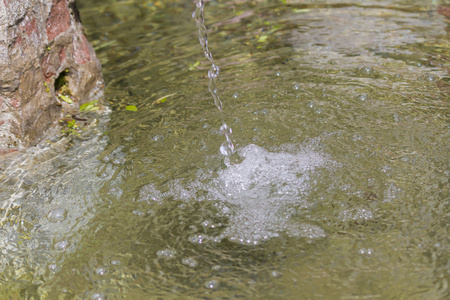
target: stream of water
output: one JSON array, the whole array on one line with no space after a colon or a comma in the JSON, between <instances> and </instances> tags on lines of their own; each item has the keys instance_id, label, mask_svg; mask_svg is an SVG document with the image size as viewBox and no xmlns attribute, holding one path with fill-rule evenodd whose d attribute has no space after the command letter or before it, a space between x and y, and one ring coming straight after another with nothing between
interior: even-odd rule
<instances>
[{"instance_id":1,"label":"stream of water","mask_svg":"<svg viewBox=\"0 0 450 300\"><path fill-rule=\"evenodd\" d=\"M105 103L109 109L85 114L91 124L75 134L63 133L59 127L36 147L0 159L0 299L449 299L449 133L450 3L445 0L389 0L217 1L77 0L82 22L101 62L106 82Z\"/></svg>"}]
</instances>

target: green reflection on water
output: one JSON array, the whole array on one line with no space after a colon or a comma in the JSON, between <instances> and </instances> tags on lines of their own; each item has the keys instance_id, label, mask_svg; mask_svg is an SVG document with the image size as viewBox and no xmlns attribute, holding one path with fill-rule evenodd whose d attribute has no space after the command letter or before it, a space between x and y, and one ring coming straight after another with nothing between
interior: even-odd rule
<instances>
[{"instance_id":1,"label":"green reflection on water","mask_svg":"<svg viewBox=\"0 0 450 300\"><path fill-rule=\"evenodd\" d=\"M107 125L98 129L108 137L85 166L75 159L52 164L50 178L66 178L71 167L88 182L79 191L58 233L46 228L49 244L68 239L73 248L53 254L49 249L33 264L20 264L25 270L21 273L6 267L2 291L8 295L37 295L46 299L91 297L100 292L109 298L160 299L238 298L258 299L444 299L448 292L448 138L449 62L448 21L434 1L397 1L287 1L286 6L280 1L213 1L205 4L211 51L222 71L218 84L228 124L232 127L237 150L253 143L270 151L266 160L256 160L255 172L243 173L254 179L248 193L226 189L222 184L229 168L218 153L220 117L208 93L206 73L210 66L203 58L191 14L194 8L192 1L80 1L79 6L86 31L102 63L107 84L106 97L112 110ZM265 226L253 222L259 218L250 214L269 202L275 214L267 222L288 217L286 230L265 224L280 235L253 245L229 239L245 230L244 225L229 222L248 220L247 237ZM317 154L330 163L298 168L298 180L282 178L294 165L288 158L305 152L305 165ZM257 184L266 174L268 169L281 178L268 179L267 192ZM76 142L65 157L75 157L75 148L92 149L93 145ZM62 185L52 194L56 198L75 194L75 188L63 190ZM232 165L244 165L243 153L231 157ZM288 201L279 193L286 190L295 194L295 199ZM45 227L45 209L34 221ZM275 153L287 153L285 162L276 160ZM45 179L33 179L32 192ZM163 104L154 101L166 95L171 95ZM84 219L75 219L76 208L84 215ZM138 111L127 111L126 106L135 106ZM321 229L326 236L313 234ZM301 234L289 233L295 227ZM35 195L49 194L44 189ZM79 224L72 228L64 222Z\"/></svg>"}]
</instances>

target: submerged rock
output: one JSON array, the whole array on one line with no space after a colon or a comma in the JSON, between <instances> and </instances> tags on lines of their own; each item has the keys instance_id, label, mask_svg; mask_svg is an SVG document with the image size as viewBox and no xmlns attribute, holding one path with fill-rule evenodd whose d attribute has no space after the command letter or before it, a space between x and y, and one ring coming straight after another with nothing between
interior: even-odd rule
<instances>
[{"instance_id":1,"label":"submerged rock","mask_svg":"<svg viewBox=\"0 0 450 300\"><path fill-rule=\"evenodd\" d=\"M100 98L103 92L103 81L100 64L92 47L85 37L76 5L74 0L0 0L0 154L16 151L20 146L29 146L37 143L42 136L62 115L63 111L76 111L81 104ZM63 100L64 96L69 97L71 101Z\"/></svg>"}]
</instances>

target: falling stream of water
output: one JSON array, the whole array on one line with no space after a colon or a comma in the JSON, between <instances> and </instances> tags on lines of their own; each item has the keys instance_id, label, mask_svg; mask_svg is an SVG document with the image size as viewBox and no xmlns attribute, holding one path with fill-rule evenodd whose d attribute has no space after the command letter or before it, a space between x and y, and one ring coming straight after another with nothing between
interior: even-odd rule
<instances>
[{"instance_id":1,"label":"falling stream of water","mask_svg":"<svg viewBox=\"0 0 450 300\"><path fill-rule=\"evenodd\" d=\"M219 75L220 69L215 63L212 54L209 49L208 44L207 30L204 24L204 0L199 0L196 4L196 8L192 15L195 20L198 29L198 33L199 41L202 47L205 56L211 63L211 67L208 72L209 84L209 91L213 98L215 104L221 115L222 120L222 124L220 128L221 133L226 137L226 141L221 144L220 151L222 155L229 156L234 153L234 145L231 139L232 130L225 122L223 111L223 104L219 96L217 89L217 83L216 81Z\"/></svg>"}]
</instances>

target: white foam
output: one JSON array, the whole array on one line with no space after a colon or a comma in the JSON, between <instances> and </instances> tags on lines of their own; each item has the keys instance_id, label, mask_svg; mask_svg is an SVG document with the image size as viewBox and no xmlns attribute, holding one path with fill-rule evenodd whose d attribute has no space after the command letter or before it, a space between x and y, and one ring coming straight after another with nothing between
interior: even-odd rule
<instances>
[{"instance_id":1,"label":"white foam","mask_svg":"<svg viewBox=\"0 0 450 300\"><path fill-rule=\"evenodd\" d=\"M213 173L204 173L194 182L181 184L181 181L173 181L167 184L168 191L162 193L153 185L147 185L141 189L141 199L160 204L172 198L191 201L195 199L203 202L195 196L198 191L204 191L208 200L216 201L218 208L218 217L227 217L228 221L220 235L210 240L220 240L224 238L246 244L256 244L262 241L285 234L310 238L325 237L325 231L318 226L292 220L292 216L297 213L297 209L308 205L306 198L313 184L311 180L311 173L318 168L329 164L330 160L322 153L308 149L291 149L294 147L285 147L286 151L272 152L255 145L249 145L237 151L242 159L241 163L230 165L224 170Z\"/></svg>"},{"instance_id":2,"label":"white foam","mask_svg":"<svg viewBox=\"0 0 450 300\"><path fill-rule=\"evenodd\" d=\"M310 178L310 172L328 161L324 155L308 150L300 150L295 153L279 152L271 152L255 145L249 145L238 152L244 159L241 164L233 165L220 173L214 183L215 187L214 192L218 198L225 199L226 204L231 204L233 213L229 217L228 227L223 231L223 236L244 243L254 244L266 239L277 236L283 232L292 235L310 237L321 237L325 235L324 231L316 226L294 223L290 218L296 207L306 204L305 197L311 187Z\"/></svg>"}]
</instances>

